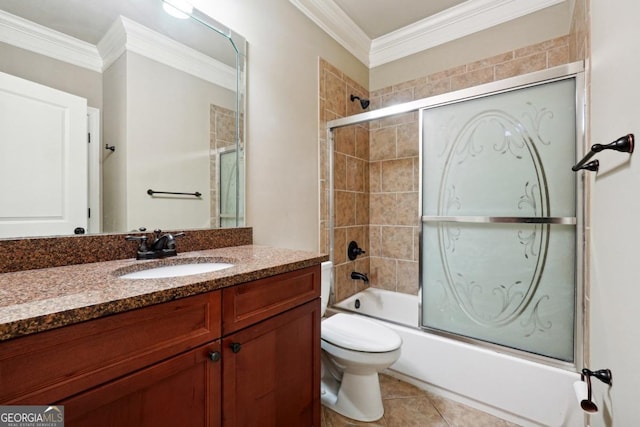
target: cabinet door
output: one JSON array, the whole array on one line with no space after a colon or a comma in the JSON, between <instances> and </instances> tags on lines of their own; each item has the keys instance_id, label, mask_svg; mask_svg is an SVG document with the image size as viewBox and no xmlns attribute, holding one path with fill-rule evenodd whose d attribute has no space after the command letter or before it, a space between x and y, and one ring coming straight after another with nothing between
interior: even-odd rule
<instances>
[{"instance_id":1,"label":"cabinet door","mask_svg":"<svg viewBox=\"0 0 640 427\"><path fill-rule=\"evenodd\" d=\"M211 353L220 352L220 342L217 341L192 350L124 377L60 402L65 408L65 426L120 427L172 427L181 426L216 427L220 426L220 418L221 365L219 358L212 360Z\"/></svg>"},{"instance_id":2,"label":"cabinet door","mask_svg":"<svg viewBox=\"0 0 640 427\"><path fill-rule=\"evenodd\" d=\"M281 427L286 426L307 427L320 425L320 299L315 299L310 302L236 333L223 339L223 427Z\"/></svg>"}]
</instances>

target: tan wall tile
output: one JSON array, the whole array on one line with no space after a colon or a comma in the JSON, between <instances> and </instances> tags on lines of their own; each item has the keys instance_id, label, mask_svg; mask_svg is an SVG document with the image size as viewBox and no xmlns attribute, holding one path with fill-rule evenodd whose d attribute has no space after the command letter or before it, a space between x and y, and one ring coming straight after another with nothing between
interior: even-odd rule
<instances>
[{"instance_id":1,"label":"tan wall tile","mask_svg":"<svg viewBox=\"0 0 640 427\"><path fill-rule=\"evenodd\" d=\"M496 65L496 79L503 79L545 69L547 64L546 57L546 52L544 52L516 59L507 63Z\"/></svg>"},{"instance_id":2,"label":"tan wall tile","mask_svg":"<svg viewBox=\"0 0 640 427\"><path fill-rule=\"evenodd\" d=\"M410 191L414 189L413 162L412 158L403 158L405 159L391 160L382 162L382 169L381 173L382 179L382 192L395 192Z\"/></svg>"},{"instance_id":3,"label":"tan wall tile","mask_svg":"<svg viewBox=\"0 0 640 427\"><path fill-rule=\"evenodd\" d=\"M383 225L390 224L390 219L396 216L396 210L397 198L396 193L372 193L370 196L370 224Z\"/></svg>"},{"instance_id":4,"label":"tan wall tile","mask_svg":"<svg viewBox=\"0 0 640 427\"><path fill-rule=\"evenodd\" d=\"M355 155L358 159L369 160L369 131L367 125L360 125L356 127L355 144Z\"/></svg>"},{"instance_id":5,"label":"tan wall tile","mask_svg":"<svg viewBox=\"0 0 640 427\"><path fill-rule=\"evenodd\" d=\"M381 227L379 226L369 225L369 256L372 257L376 256L379 257L381 256Z\"/></svg>"},{"instance_id":6,"label":"tan wall tile","mask_svg":"<svg viewBox=\"0 0 640 427\"><path fill-rule=\"evenodd\" d=\"M393 291L396 291L396 260L376 257L370 257L370 286Z\"/></svg>"},{"instance_id":7,"label":"tan wall tile","mask_svg":"<svg viewBox=\"0 0 640 427\"><path fill-rule=\"evenodd\" d=\"M356 193L356 224L361 225L368 225L370 222L370 193Z\"/></svg>"},{"instance_id":8,"label":"tan wall tile","mask_svg":"<svg viewBox=\"0 0 640 427\"><path fill-rule=\"evenodd\" d=\"M377 192L381 192L381 166L382 162L378 161L379 162L373 162L369 163L369 191L372 193Z\"/></svg>"},{"instance_id":9,"label":"tan wall tile","mask_svg":"<svg viewBox=\"0 0 640 427\"><path fill-rule=\"evenodd\" d=\"M414 259L413 252L414 252L413 243L413 229L410 227L400 227L388 226L381 229L381 252L383 257L388 258L407 260L411 261Z\"/></svg>"},{"instance_id":10,"label":"tan wall tile","mask_svg":"<svg viewBox=\"0 0 640 427\"><path fill-rule=\"evenodd\" d=\"M439 72L429 75L427 80L430 82L448 78L454 75L465 73L467 69L466 65L462 65L457 67L456 67Z\"/></svg>"},{"instance_id":11,"label":"tan wall tile","mask_svg":"<svg viewBox=\"0 0 640 427\"><path fill-rule=\"evenodd\" d=\"M403 89L403 90L391 93L382 97L382 106L386 107L399 104L406 102L412 101L414 99L413 94L413 88Z\"/></svg>"},{"instance_id":12,"label":"tan wall tile","mask_svg":"<svg viewBox=\"0 0 640 427\"><path fill-rule=\"evenodd\" d=\"M334 188L338 190L347 190L347 156L336 152L334 154Z\"/></svg>"},{"instance_id":13,"label":"tan wall tile","mask_svg":"<svg viewBox=\"0 0 640 427\"><path fill-rule=\"evenodd\" d=\"M419 195L417 191L416 192L398 193L397 196L397 211L395 220L395 224L399 225L418 226L420 222L418 204Z\"/></svg>"},{"instance_id":14,"label":"tan wall tile","mask_svg":"<svg viewBox=\"0 0 640 427\"><path fill-rule=\"evenodd\" d=\"M334 287L335 297L335 301L341 301L355 294L357 290L355 281L350 278L350 275L353 269L350 263L342 264L335 267Z\"/></svg>"},{"instance_id":15,"label":"tan wall tile","mask_svg":"<svg viewBox=\"0 0 640 427\"><path fill-rule=\"evenodd\" d=\"M419 279L419 263L415 261L407 261L399 260L397 264L397 288L398 292L406 293L414 295L418 295Z\"/></svg>"},{"instance_id":16,"label":"tan wall tile","mask_svg":"<svg viewBox=\"0 0 640 427\"><path fill-rule=\"evenodd\" d=\"M335 151L341 153L346 154L351 156L355 156L355 144L356 138L355 134L356 130L355 126L350 126L346 127L335 129L333 133L334 137L334 147Z\"/></svg>"},{"instance_id":17,"label":"tan wall tile","mask_svg":"<svg viewBox=\"0 0 640 427\"><path fill-rule=\"evenodd\" d=\"M371 132L370 139L370 160L377 160L392 159L396 157L396 131L395 127L385 127L387 128L377 129Z\"/></svg>"},{"instance_id":18,"label":"tan wall tile","mask_svg":"<svg viewBox=\"0 0 640 427\"><path fill-rule=\"evenodd\" d=\"M335 113L340 117L344 117L346 113L346 87L344 81L333 73L329 72L325 74L325 95L326 109Z\"/></svg>"},{"instance_id":19,"label":"tan wall tile","mask_svg":"<svg viewBox=\"0 0 640 427\"><path fill-rule=\"evenodd\" d=\"M404 157L419 156L419 138L418 121L412 121L412 122L398 126L397 133L397 157Z\"/></svg>"},{"instance_id":20,"label":"tan wall tile","mask_svg":"<svg viewBox=\"0 0 640 427\"><path fill-rule=\"evenodd\" d=\"M462 74L451 77L451 90L458 90L494 81L494 67L485 67L487 68L482 68Z\"/></svg>"},{"instance_id":21,"label":"tan wall tile","mask_svg":"<svg viewBox=\"0 0 640 427\"><path fill-rule=\"evenodd\" d=\"M335 227L345 226L352 225L355 223L355 193L343 191L335 191L334 196L335 194Z\"/></svg>"},{"instance_id":22,"label":"tan wall tile","mask_svg":"<svg viewBox=\"0 0 640 427\"><path fill-rule=\"evenodd\" d=\"M424 85L417 86L414 91L416 99L420 99L428 97L446 93L451 91L451 79L448 77L442 79L428 82Z\"/></svg>"},{"instance_id":23,"label":"tan wall tile","mask_svg":"<svg viewBox=\"0 0 640 427\"><path fill-rule=\"evenodd\" d=\"M345 263L348 261L346 250L348 242L347 241L347 227L334 227L334 264L337 265Z\"/></svg>"},{"instance_id":24,"label":"tan wall tile","mask_svg":"<svg viewBox=\"0 0 640 427\"><path fill-rule=\"evenodd\" d=\"M509 52L501 54L495 56L471 63L467 65L467 71L471 71L492 66L509 61L514 59L514 52Z\"/></svg>"},{"instance_id":25,"label":"tan wall tile","mask_svg":"<svg viewBox=\"0 0 640 427\"><path fill-rule=\"evenodd\" d=\"M570 58L569 45L565 45L549 50L548 53L548 67L552 67L568 63Z\"/></svg>"},{"instance_id":26,"label":"tan wall tile","mask_svg":"<svg viewBox=\"0 0 640 427\"><path fill-rule=\"evenodd\" d=\"M352 157L346 157L346 189L350 191L361 192L366 191L365 180L365 171L368 172L368 168L366 166L366 161Z\"/></svg>"}]
</instances>

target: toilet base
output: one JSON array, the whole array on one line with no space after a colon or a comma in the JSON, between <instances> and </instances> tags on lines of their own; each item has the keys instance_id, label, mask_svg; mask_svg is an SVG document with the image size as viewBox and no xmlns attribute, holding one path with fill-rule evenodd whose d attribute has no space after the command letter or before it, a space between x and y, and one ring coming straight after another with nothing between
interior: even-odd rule
<instances>
[{"instance_id":1,"label":"toilet base","mask_svg":"<svg viewBox=\"0 0 640 427\"><path fill-rule=\"evenodd\" d=\"M367 422L378 421L384 414L384 410L381 395L378 374L377 372L362 375L344 372L340 383L332 376L327 373L323 376L321 386L321 396L322 404L334 411L344 416L358 421Z\"/></svg>"}]
</instances>

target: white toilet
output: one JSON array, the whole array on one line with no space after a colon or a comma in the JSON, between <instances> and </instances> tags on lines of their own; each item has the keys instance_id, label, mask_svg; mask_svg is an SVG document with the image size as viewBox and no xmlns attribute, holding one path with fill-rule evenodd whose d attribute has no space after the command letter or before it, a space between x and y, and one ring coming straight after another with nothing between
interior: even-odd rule
<instances>
[{"instance_id":1,"label":"white toilet","mask_svg":"<svg viewBox=\"0 0 640 427\"><path fill-rule=\"evenodd\" d=\"M322 366L321 393L322 403L329 408L345 416L360 421L369 422L379 420L384 413L380 391L378 372L388 367L396 361L400 355L402 340L396 332L377 322L355 315L340 313L322 319L321 328ZM332 262L324 262L322 266L322 315L324 316L328 301L330 290Z\"/></svg>"}]
</instances>

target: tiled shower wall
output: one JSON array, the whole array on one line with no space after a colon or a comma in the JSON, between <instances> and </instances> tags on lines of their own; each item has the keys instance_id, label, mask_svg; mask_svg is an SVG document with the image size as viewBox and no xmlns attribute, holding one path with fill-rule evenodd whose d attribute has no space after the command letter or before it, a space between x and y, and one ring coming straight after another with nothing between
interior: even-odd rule
<instances>
[{"instance_id":1,"label":"tiled shower wall","mask_svg":"<svg viewBox=\"0 0 640 427\"><path fill-rule=\"evenodd\" d=\"M320 117L319 138L320 142L321 226L321 251L329 253L329 212L328 208L329 196L329 155L333 156L334 164L334 196L335 200L334 225L334 247L335 299L339 301L355 293L365 287L364 282L351 280L350 275L353 270L369 274L369 132L367 124L337 129L334 135L334 153L328 153L326 126L327 121L359 113L363 111L359 103L350 101L351 94L364 98L368 98L368 92L364 88L324 60L320 60ZM350 241L356 241L367 253L351 262L347 256L347 246Z\"/></svg>"},{"instance_id":2,"label":"tiled shower wall","mask_svg":"<svg viewBox=\"0 0 640 427\"><path fill-rule=\"evenodd\" d=\"M363 282L350 280L350 271L361 271L369 274L371 286L413 294L418 292L418 239L419 225L418 210L419 170L418 147L418 115L414 112L337 130L334 135L335 204L334 261L336 268L335 292L337 302L355 293L363 287ZM450 69L369 93L327 62L320 60L320 127L321 173L321 251L329 252L328 172L326 129L326 121L361 112L356 104L349 101L350 93L371 98L371 110L449 92L568 63L581 56L572 34ZM346 258L346 246L350 240L356 240L368 253L354 262ZM570 40L573 52L570 56Z\"/></svg>"},{"instance_id":3,"label":"tiled shower wall","mask_svg":"<svg viewBox=\"0 0 640 427\"><path fill-rule=\"evenodd\" d=\"M219 182L219 173L217 161L217 154L219 150L231 148L235 146L235 137L236 129L235 116L235 111L212 104L210 106L210 206L210 228L219 228Z\"/></svg>"}]
</instances>

